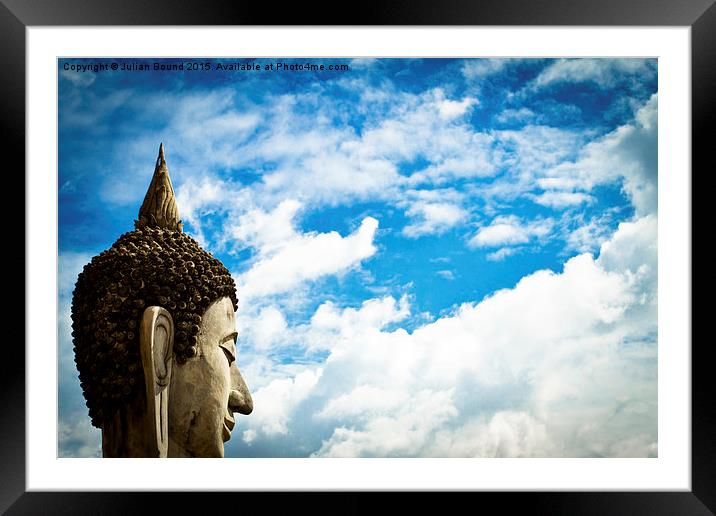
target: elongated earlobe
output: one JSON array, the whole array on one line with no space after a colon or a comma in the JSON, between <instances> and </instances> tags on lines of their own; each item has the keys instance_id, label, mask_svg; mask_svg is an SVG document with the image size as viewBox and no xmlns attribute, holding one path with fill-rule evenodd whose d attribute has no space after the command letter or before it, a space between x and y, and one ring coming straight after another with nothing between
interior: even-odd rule
<instances>
[{"instance_id":1,"label":"elongated earlobe","mask_svg":"<svg viewBox=\"0 0 716 516\"><path fill-rule=\"evenodd\" d=\"M147 444L149 457L167 457L168 443L168 409L169 385L173 360L173 340L174 332L173 319L166 309L156 306L150 306L143 312L140 334L140 350L145 380L147 406L146 417L146 430L150 440Z\"/></svg>"}]
</instances>

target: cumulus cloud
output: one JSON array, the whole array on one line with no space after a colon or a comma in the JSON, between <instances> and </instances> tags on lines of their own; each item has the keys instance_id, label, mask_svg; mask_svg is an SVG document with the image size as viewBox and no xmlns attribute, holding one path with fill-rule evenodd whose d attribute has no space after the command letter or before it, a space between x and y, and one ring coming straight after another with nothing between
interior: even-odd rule
<instances>
[{"instance_id":1,"label":"cumulus cloud","mask_svg":"<svg viewBox=\"0 0 716 516\"><path fill-rule=\"evenodd\" d=\"M311 318L309 330L307 334L306 344L315 348L331 349L340 344L343 339L347 338L351 339L357 335L370 335L375 333L392 323L396 323L405 319L410 313L408 298L404 296L398 302L391 295L383 298L365 300L359 309L351 308L340 308L330 301L321 304Z\"/></svg>"},{"instance_id":2,"label":"cumulus cloud","mask_svg":"<svg viewBox=\"0 0 716 516\"><path fill-rule=\"evenodd\" d=\"M329 439L323 442L322 447L312 456L325 457L359 457L363 456L392 457L419 454L427 437L444 423L457 415L457 410L452 406L450 392L423 390L394 405L388 414L368 417L361 429L342 427L336 428ZM357 405L359 418L370 415L375 406L362 407ZM383 403L383 407L390 407L389 399L384 397L385 392L377 392L373 395L379 397ZM353 395L359 403L367 401L361 397L366 393L354 391ZM351 401L341 400L347 408L355 404ZM334 405L329 407L328 414L335 413L336 409ZM369 410L359 410L365 407Z\"/></svg>"},{"instance_id":3,"label":"cumulus cloud","mask_svg":"<svg viewBox=\"0 0 716 516\"><path fill-rule=\"evenodd\" d=\"M299 237L293 223L302 206L301 202L291 199L283 200L274 210L268 212L258 209L251 210L240 215L231 226L229 233L230 237L246 245L256 248L261 255L268 255L275 252L289 241Z\"/></svg>"},{"instance_id":4,"label":"cumulus cloud","mask_svg":"<svg viewBox=\"0 0 716 516\"><path fill-rule=\"evenodd\" d=\"M553 226L553 221L549 219L535 220L524 223L520 218L514 215L508 215L506 216L498 216L487 226L481 227L468 243L472 247L492 247L507 246L527 243L534 238L542 238L549 234Z\"/></svg>"},{"instance_id":5,"label":"cumulus cloud","mask_svg":"<svg viewBox=\"0 0 716 516\"><path fill-rule=\"evenodd\" d=\"M477 103L476 99L471 97L466 97L460 101L456 101L448 99L442 98L437 102L438 111L441 118L450 120L461 116L467 112L469 108Z\"/></svg>"},{"instance_id":6,"label":"cumulus cloud","mask_svg":"<svg viewBox=\"0 0 716 516\"><path fill-rule=\"evenodd\" d=\"M440 234L453 227L465 219L467 214L462 208L456 205L447 203L433 203L420 201L411 205L405 213L410 217L418 220L406 226L403 230L404 235L411 238L415 238L429 234Z\"/></svg>"},{"instance_id":7,"label":"cumulus cloud","mask_svg":"<svg viewBox=\"0 0 716 516\"><path fill-rule=\"evenodd\" d=\"M442 429L437 431L433 443L426 449L426 456L439 457L523 457L560 456L559 447L553 442L545 423L523 411L504 410L494 413L491 417L477 416L455 429Z\"/></svg>"},{"instance_id":8,"label":"cumulus cloud","mask_svg":"<svg viewBox=\"0 0 716 516\"><path fill-rule=\"evenodd\" d=\"M254 401L254 410L251 416L252 425L259 427L264 435L285 434L289 433L288 422L292 410L311 393L322 374L322 369L306 370L291 378L276 379L251 394ZM255 432L250 429L243 434L248 443L255 439Z\"/></svg>"},{"instance_id":9,"label":"cumulus cloud","mask_svg":"<svg viewBox=\"0 0 716 516\"><path fill-rule=\"evenodd\" d=\"M554 200L566 195L568 199L587 195L578 191L589 191L597 185L613 183L621 180L623 190L630 199L639 216L655 212L657 208L657 133L658 96L655 94L636 111L633 121L587 144L579 152L576 160L567 160L547 170L542 177L537 179L537 184L548 191L542 196L550 194Z\"/></svg>"},{"instance_id":10,"label":"cumulus cloud","mask_svg":"<svg viewBox=\"0 0 716 516\"><path fill-rule=\"evenodd\" d=\"M479 303L465 303L455 312L408 332L399 327L389 328L409 316L409 302L389 297L367 301L359 308L342 308L327 302L316 311L304 336L306 343L329 350L319 375L308 371L295 397L314 409L312 414L286 409L295 402L280 403L277 419L247 420L255 442L293 424L323 437L314 443L314 456L649 456L656 454L656 216L650 216L621 224L613 237L602 245L598 259L585 253L569 259L561 272L539 271L521 279L514 288L501 290ZM290 391L293 384L286 381L274 385ZM286 393L274 398L294 399Z\"/></svg>"},{"instance_id":11,"label":"cumulus cloud","mask_svg":"<svg viewBox=\"0 0 716 516\"><path fill-rule=\"evenodd\" d=\"M284 315L280 309L274 306L268 306L260 309L258 315L250 320L250 323L244 325L248 333L247 338L251 341L252 345L260 350L269 348L274 345L282 339L287 329L287 323Z\"/></svg>"},{"instance_id":12,"label":"cumulus cloud","mask_svg":"<svg viewBox=\"0 0 716 516\"><path fill-rule=\"evenodd\" d=\"M336 232L296 234L279 245L275 244L270 250L263 248L256 262L252 264L251 268L237 277L237 287L245 300L260 296L265 296L289 291L308 281L316 280L324 276L342 273L356 266L363 260L373 255L377 250L373 241L379 222L373 217L366 217L354 232L345 237Z\"/></svg>"},{"instance_id":13,"label":"cumulus cloud","mask_svg":"<svg viewBox=\"0 0 716 516\"><path fill-rule=\"evenodd\" d=\"M562 272L540 271L522 278L514 288L501 290L481 302L463 304L457 311L409 332L395 326L411 315L407 297L397 300L389 296L364 302L360 307L341 307L329 301L321 305L301 333L304 344L329 351L321 366L304 368L263 384L254 391L255 413L245 421L244 441L256 447L264 438L293 438L292 429L299 428L320 437L313 450L314 456L653 456L656 452L656 216L652 215L620 225L614 236L602 245L598 259L584 253L567 261ZM64 425L60 437L65 450L78 449L77 454L97 454L96 442L91 433ZM294 328L269 323L272 332L292 332ZM263 313L268 320L281 318L270 311Z\"/></svg>"}]
</instances>

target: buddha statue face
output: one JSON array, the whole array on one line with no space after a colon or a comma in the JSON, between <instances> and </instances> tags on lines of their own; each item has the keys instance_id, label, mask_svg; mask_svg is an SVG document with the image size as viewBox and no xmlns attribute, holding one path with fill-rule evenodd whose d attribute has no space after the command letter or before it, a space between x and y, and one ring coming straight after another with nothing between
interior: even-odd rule
<instances>
[{"instance_id":1,"label":"buddha statue face","mask_svg":"<svg viewBox=\"0 0 716 516\"><path fill-rule=\"evenodd\" d=\"M102 429L103 455L107 457L223 457L223 443L228 440L234 425L234 413L250 414L253 407L250 393L236 365L236 333L234 313L238 307L235 284L227 268L183 231L163 150L161 146L154 174L133 231L124 234L107 250L94 257L78 277L73 295L72 312L74 351L80 382L93 425Z\"/></svg>"},{"instance_id":2,"label":"buddha statue face","mask_svg":"<svg viewBox=\"0 0 716 516\"><path fill-rule=\"evenodd\" d=\"M168 415L169 433L169 457L224 457L223 442L228 441L235 422L233 413L249 414L253 408L251 396L236 364L236 331L233 305L229 297L222 297L210 305L202 317L197 336L197 355L182 364L173 364L170 386Z\"/></svg>"}]
</instances>

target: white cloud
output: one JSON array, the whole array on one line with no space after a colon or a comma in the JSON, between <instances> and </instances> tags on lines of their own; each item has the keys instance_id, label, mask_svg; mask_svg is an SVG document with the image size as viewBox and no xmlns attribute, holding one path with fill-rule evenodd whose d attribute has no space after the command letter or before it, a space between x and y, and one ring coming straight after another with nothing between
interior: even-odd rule
<instances>
[{"instance_id":1,"label":"white cloud","mask_svg":"<svg viewBox=\"0 0 716 516\"><path fill-rule=\"evenodd\" d=\"M283 200L273 211L267 213L259 209L254 209L241 214L236 222L232 224L228 232L230 237L238 240L244 244L255 248L263 255L269 255L299 237L294 226L294 220L302 207L301 203L292 199Z\"/></svg>"},{"instance_id":2,"label":"white cloud","mask_svg":"<svg viewBox=\"0 0 716 516\"><path fill-rule=\"evenodd\" d=\"M514 63L520 61L517 59L500 59L482 58L484 59L465 60L461 69L465 78L471 80L485 78L500 72L511 63Z\"/></svg>"},{"instance_id":3,"label":"white cloud","mask_svg":"<svg viewBox=\"0 0 716 516\"><path fill-rule=\"evenodd\" d=\"M425 441L436 428L457 415L457 411L451 404L451 391L434 392L425 390L417 393L395 407L388 415L380 415L368 419L361 429L342 427L336 428L331 436L314 455L320 457L346 457L369 456L387 457L418 454L423 446ZM367 412L360 412L361 418Z\"/></svg>"},{"instance_id":4,"label":"white cloud","mask_svg":"<svg viewBox=\"0 0 716 516\"><path fill-rule=\"evenodd\" d=\"M99 172L106 175L101 193L103 199L116 204L134 204L141 201L151 178L159 144L163 142L171 176L175 187L181 185L187 180L202 178L213 179L217 171L248 165L249 161L241 149L254 133L261 119L252 106L239 101L235 92L227 87L209 91L150 94L137 94L129 90L121 90L115 93L111 103L107 98L96 110L95 118L105 117L120 107L133 115L130 119L132 124L139 126L156 127L158 122L163 122L156 131L142 131L138 137L124 140L121 148L113 146L109 141L107 152L116 163L121 163L121 174L113 174L103 170ZM195 203L197 209L203 206L199 203Z\"/></svg>"},{"instance_id":5,"label":"white cloud","mask_svg":"<svg viewBox=\"0 0 716 516\"><path fill-rule=\"evenodd\" d=\"M322 368L314 370L306 370L291 378L277 379L252 393L252 398L254 402L254 410L251 415L251 423L253 428L260 428L263 434L268 435L289 433L288 421L292 410L309 395L316 385L322 374ZM248 438L248 442L254 441L256 430L248 429L244 434L244 438Z\"/></svg>"},{"instance_id":6,"label":"white cloud","mask_svg":"<svg viewBox=\"0 0 716 516\"><path fill-rule=\"evenodd\" d=\"M258 316L253 318L244 326L248 332L248 340L259 350L266 349L280 342L287 329L287 322L282 312L276 306L268 306L260 309Z\"/></svg>"},{"instance_id":7,"label":"white cloud","mask_svg":"<svg viewBox=\"0 0 716 516\"><path fill-rule=\"evenodd\" d=\"M215 91L206 102L192 97L178 101L177 111L182 113L171 117L166 131L174 136L173 146L180 146L175 154L183 171L179 178L191 177L194 170L201 171L201 175L224 168L250 167L261 169L261 180L249 185L241 200L264 210L288 198L314 206L339 204L356 200L381 199L400 202L405 178L397 172L400 162L422 158L436 167L435 174L442 176L451 174L466 175L490 173L489 155L481 148L490 143L472 131L462 118L478 100L472 97L448 98L440 88L417 95L393 91L381 93L380 98L387 99L387 110L376 117L374 88L347 83L348 87L361 87L361 104L355 108L360 111L370 105L369 118L359 136L349 124L335 124L338 106L315 94L285 95L270 99L271 108L264 111L260 120L249 105L244 111L237 109L235 93ZM197 125L193 115L203 118L210 131L201 134L201 145L188 140ZM198 195L194 205L217 202L213 197ZM316 108L309 117L306 113L306 106ZM165 103L154 100L160 110L165 108ZM232 210L241 211L241 203ZM246 139L251 134L251 145ZM148 142L135 142L144 146Z\"/></svg>"},{"instance_id":8,"label":"white cloud","mask_svg":"<svg viewBox=\"0 0 716 516\"><path fill-rule=\"evenodd\" d=\"M250 429L245 431L244 431L242 435L242 439L249 445L256 439L257 433L255 430Z\"/></svg>"},{"instance_id":9,"label":"white cloud","mask_svg":"<svg viewBox=\"0 0 716 516\"><path fill-rule=\"evenodd\" d=\"M84 266L91 261L93 254L76 252L65 251L58 254L58 292L60 296L71 296L78 278L79 273L83 270Z\"/></svg>"},{"instance_id":10,"label":"white cloud","mask_svg":"<svg viewBox=\"0 0 716 516\"><path fill-rule=\"evenodd\" d=\"M516 247L504 247L492 252L487 254L486 258L490 261L500 261L519 252L520 248Z\"/></svg>"},{"instance_id":11,"label":"white cloud","mask_svg":"<svg viewBox=\"0 0 716 516\"><path fill-rule=\"evenodd\" d=\"M453 271L449 270L439 270L435 273L439 276L447 280L452 281L455 279L455 275Z\"/></svg>"},{"instance_id":12,"label":"white cloud","mask_svg":"<svg viewBox=\"0 0 716 516\"><path fill-rule=\"evenodd\" d=\"M63 126L85 129L91 129L96 139L108 134L108 120L111 115L116 114L118 110L125 108L132 95L132 91L127 89L117 89L105 95L97 95L92 88L84 87L79 87L66 92L58 106L60 119Z\"/></svg>"},{"instance_id":13,"label":"white cloud","mask_svg":"<svg viewBox=\"0 0 716 516\"><path fill-rule=\"evenodd\" d=\"M464 149L459 150L454 155L441 158L429 166L410 175L407 182L411 187L424 184L431 185L440 185L454 179L467 178L479 178L492 176L496 173L502 161L502 154L498 147L498 142L490 135L476 133L471 135L463 134L459 136L465 136Z\"/></svg>"},{"instance_id":14,"label":"white cloud","mask_svg":"<svg viewBox=\"0 0 716 516\"><path fill-rule=\"evenodd\" d=\"M636 113L635 121L583 147L586 133L537 125L487 132L475 129L465 117L479 102L474 96L450 97L441 87L416 94L398 91L392 83L377 88L360 81L342 81L343 85L362 95L357 110L365 113L366 121L359 134L348 124L335 122L342 114L340 106L315 92L274 97L270 108L258 115L257 108L229 89L214 90L209 96L194 95L173 99L149 97L143 101L153 112L167 116L166 134L172 134L169 150L181 214L192 233L203 245L209 238L222 246L250 246L270 252L269 244L259 239L271 239L280 247L285 239L296 240L290 220L298 206L350 205L357 201L382 201L404 210L409 220L402 233L411 239L430 234L440 235L457 226L474 222L474 213L465 209L466 202L484 201L483 214L505 213L500 206L525 196L544 206L563 209L593 202L592 187L624 178L624 189L639 207L655 203L655 180L649 177L656 132L655 101ZM146 149L156 147L144 137L123 151L130 174L148 175ZM428 193L455 179L471 179L459 197L415 197L416 186ZM141 197L144 185L133 189L119 188L114 179L108 182L106 196L118 203ZM257 181L240 184L219 178L218 170L255 168ZM224 219L223 226L205 228L202 218L216 213ZM476 61L478 67L497 70L506 60ZM277 221L265 229L259 228L261 214ZM401 167L417 162L426 164L406 175ZM196 136L196 117L203 119L201 139ZM490 259L503 259L510 251L493 252ZM517 231L512 237L524 242L524 234ZM285 213L276 210L285 201L294 204L284 205ZM469 245L478 245L482 237L476 236ZM648 213L653 207L644 207L638 214ZM476 181L487 176L495 179L486 182ZM514 116L530 115L517 109Z\"/></svg>"},{"instance_id":15,"label":"white cloud","mask_svg":"<svg viewBox=\"0 0 716 516\"><path fill-rule=\"evenodd\" d=\"M336 127L332 122L335 116L332 105L317 105L319 115L308 118L296 110L297 97L283 96L277 104L276 114L269 118L277 123L258 138L258 142L245 152L261 160L278 163L275 171L265 174L260 189L262 194L296 198L303 202L337 204L350 199L378 198L383 199L399 198L404 179L396 169L401 161L411 161L421 157L437 164L466 155L471 149L465 148L472 132L460 118L478 101L471 97L456 99L447 98L441 89L433 89L417 95L391 91L386 111L377 118L374 109L359 136L347 125ZM360 90L362 100L372 99L371 88ZM383 92L380 98L385 98L387 92ZM361 84L354 87L366 88Z\"/></svg>"},{"instance_id":16,"label":"white cloud","mask_svg":"<svg viewBox=\"0 0 716 516\"><path fill-rule=\"evenodd\" d=\"M581 253L588 252L593 252L599 249L604 242L610 238L610 228L611 216L608 212L600 216L594 216L586 222L581 221L576 228L566 230L566 250L571 251L576 251Z\"/></svg>"},{"instance_id":17,"label":"white cloud","mask_svg":"<svg viewBox=\"0 0 716 516\"><path fill-rule=\"evenodd\" d=\"M350 204L355 200L383 200L403 209L410 220L402 232L410 238L443 233L456 226L468 223L475 217L462 206L474 196L485 200L484 214L505 212L498 204L524 197L549 208L565 209L595 202L591 190L597 185L623 180L623 187L643 215L655 208L656 191L655 168L656 96L635 114L635 121L583 146L586 134L533 124L517 129L481 133L459 120L446 120L440 109L466 111L478 102L470 97L451 99L439 88L416 95L396 91L390 87L382 93L390 100L382 117L371 114L360 136L348 126L338 128L331 124L333 106L316 106L320 114L310 121L296 111L298 103L318 103L318 96L281 96L250 149L239 146L240 163L275 162L274 170L264 174L262 180L243 187L217 179L188 180L179 190L182 211L201 243L204 239L199 215L219 211L228 213L220 243L234 242L269 251L268 243L257 241L261 238L273 239L279 247L294 236L291 220L302 205ZM496 237L504 230L510 246L531 241L524 228L502 226L483 229L468 242L472 246L484 245L491 233ZM455 179L488 177L505 168L509 172L486 184L475 182L459 195L446 196L434 187ZM398 173L399 164L422 158L429 164L406 177ZM499 261L517 250L498 249L487 257ZM261 213L268 220L275 220L271 227L259 228ZM373 88L361 83L361 95L368 95ZM221 106L234 99L220 96L215 99ZM274 207L289 199L283 213ZM574 248L574 242L567 242L567 248ZM424 189L415 194L418 184Z\"/></svg>"},{"instance_id":18,"label":"white cloud","mask_svg":"<svg viewBox=\"0 0 716 516\"><path fill-rule=\"evenodd\" d=\"M529 121L534 119L536 115L530 108L522 107L518 109L506 109L501 112L496 116L496 120L501 123L513 123L524 122Z\"/></svg>"},{"instance_id":19,"label":"white cloud","mask_svg":"<svg viewBox=\"0 0 716 516\"><path fill-rule=\"evenodd\" d=\"M506 410L497 412L487 421L484 415L476 417L455 429L446 429L436 432L434 442L426 451L426 456L443 457L523 457L560 456L559 448L551 441L547 425L526 412Z\"/></svg>"},{"instance_id":20,"label":"white cloud","mask_svg":"<svg viewBox=\"0 0 716 516\"><path fill-rule=\"evenodd\" d=\"M391 296L364 301L360 309L349 308L341 309L332 302L328 301L320 305L311 319L306 344L313 348L331 349L338 345L342 339L350 339L360 336L372 335L390 324L402 321L409 315L410 311L407 297L402 297L398 302Z\"/></svg>"},{"instance_id":21,"label":"white cloud","mask_svg":"<svg viewBox=\"0 0 716 516\"><path fill-rule=\"evenodd\" d=\"M100 430L91 426L90 421L86 414L74 414L60 418L58 422L58 443L59 455L62 457L101 457L101 439Z\"/></svg>"},{"instance_id":22,"label":"white cloud","mask_svg":"<svg viewBox=\"0 0 716 516\"><path fill-rule=\"evenodd\" d=\"M390 413L410 399L409 394L401 389L383 389L370 385L360 385L350 392L331 399L316 416L323 418L360 418L364 419L378 414Z\"/></svg>"},{"instance_id":23,"label":"white cloud","mask_svg":"<svg viewBox=\"0 0 716 516\"><path fill-rule=\"evenodd\" d=\"M313 369L272 382L264 392L267 413L259 419L246 418L254 444L295 427L313 438L315 456L653 456L656 452L656 216L621 224L613 237L602 246L599 259L585 253L568 260L562 272L539 271L521 279L514 288L501 290L479 303L465 303L456 312L408 332L401 328L388 329L409 317L411 311L406 298L398 302L392 297L370 300L357 308L342 308L330 301L320 306L301 334L305 346L330 351L317 376Z\"/></svg>"},{"instance_id":24,"label":"white cloud","mask_svg":"<svg viewBox=\"0 0 716 516\"><path fill-rule=\"evenodd\" d=\"M244 300L285 292L295 288L307 281L313 281L327 275L340 274L356 266L363 260L373 255L377 251L373 241L379 222L371 217L365 217L356 231L345 237L335 232L298 234L279 244L272 242L273 248L269 250L264 249L249 270L241 274L236 278L238 290Z\"/></svg>"},{"instance_id":25,"label":"white cloud","mask_svg":"<svg viewBox=\"0 0 716 516\"><path fill-rule=\"evenodd\" d=\"M207 240L201 220L201 216L232 213L236 206L245 206L248 202L247 190L230 182L205 176L201 178L190 178L175 189L180 218L185 225L185 231L191 232L193 237L197 239L200 245L206 246ZM229 234L217 239L219 245L225 244Z\"/></svg>"},{"instance_id":26,"label":"white cloud","mask_svg":"<svg viewBox=\"0 0 716 516\"><path fill-rule=\"evenodd\" d=\"M536 175L541 171L557 165L573 156L584 143L584 135L574 131L541 125L528 125L518 129L495 131L496 136L508 152L505 163L531 175Z\"/></svg>"},{"instance_id":27,"label":"white cloud","mask_svg":"<svg viewBox=\"0 0 716 516\"><path fill-rule=\"evenodd\" d=\"M590 204L595 202L595 198L590 195L581 192L549 191L531 197L538 204L554 208L563 208L583 204Z\"/></svg>"},{"instance_id":28,"label":"white cloud","mask_svg":"<svg viewBox=\"0 0 716 516\"><path fill-rule=\"evenodd\" d=\"M655 213L657 208L657 123L658 97L655 93L645 104L638 109L632 122L621 126L604 136L589 143L581 149L576 159L562 162L549 169L536 182L543 188L552 189L551 195L557 195L558 190L576 190L589 191L597 185L613 183L621 179L624 192L628 195L639 216Z\"/></svg>"},{"instance_id":29,"label":"white cloud","mask_svg":"<svg viewBox=\"0 0 716 516\"><path fill-rule=\"evenodd\" d=\"M461 116L467 112L469 108L477 103L476 99L471 97L467 97L460 101L455 101L448 99L442 99L437 102L438 110L441 118L449 120Z\"/></svg>"},{"instance_id":30,"label":"white cloud","mask_svg":"<svg viewBox=\"0 0 716 516\"><path fill-rule=\"evenodd\" d=\"M658 249L657 232L657 218L654 213L645 217L638 219L634 222L622 222L613 236L602 244L598 260L599 264L609 271L624 270L635 272L644 266L649 266L656 281L656 257Z\"/></svg>"},{"instance_id":31,"label":"white cloud","mask_svg":"<svg viewBox=\"0 0 716 516\"><path fill-rule=\"evenodd\" d=\"M374 65L379 62L377 58L355 58L351 60L350 65L351 68L368 68Z\"/></svg>"},{"instance_id":32,"label":"white cloud","mask_svg":"<svg viewBox=\"0 0 716 516\"><path fill-rule=\"evenodd\" d=\"M403 234L410 238L416 238L424 235L433 234L441 234L466 219L468 213L463 209L455 204L445 203L434 203L418 201L412 204L406 211L406 215L417 220L404 227Z\"/></svg>"},{"instance_id":33,"label":"white cloud","mask_svg":"<svg viewBox=\"0 0 716 516\"><path fill-rule=\"evenodd\" d=\"M641 77L655 75L655 70L647 59L595 59L580 58L576 59L560 59L551 64L543 70L533 82L532 87L540 88L557 83L568 82L578 83L583 82L593 82L602 87L610 87L621 81L627 80L637 76Z\"/></svg>"},{"instance_id":34,"label":"white cloud","mask_svg":"<svg viewBox=\"0 0 716 516\"><path fill-rule=\"evenodd\" d=\"M549 234L553 226L553 221L550 219L538 219L524 223L516 216L512 215L506 216L499 216L494 219L489 226L483 226L477 232L468 242L469 247L497 247L505 245L511 245L524 244L535 238L542 238Z\"/></svg>"},{"instance_id":35,"label":"white cloud","mask_svg":"<svg viewBox=\"0 0 716 516\"><path fill-rule=\"evenodd\" d=\"M90 70L82 72L67 70L61 70L59 73L60 77L68 80L74 85L78 87L85 87L89 86L94 82L96 78L96 74Z\"/></svg>"},{"instance_id":36,"label":"white cloud","mask_svg":"<svg viewBox=\"0 0 716 516\"><path fill-rule=\"evenodd\" d=\"M352 109L366 118L360 131L352 127L345 104L325 94L320 83L302 93L265 96L262 110L231 87L187 93L132 95L130 91L119 91L93 116L102 118L120 106L137 111L136 124L166 122L160 131L145 133L111 153L124 165L122 177L108 174L101 191L104 199L117 203L139 202L145 190L158 141L165 140L172 175L179 195L180 212L201 244L208 238L226 243L238 219L254 209L269 212L287 198L311 207L349 205L358 201L383 201L406 210L412 205L411 189L419 186L430 189L456 179L476 179L466 185L467 196L484 199L487 214L501 201L511 201L526 196L543 205L561 209L592 201L590 190L596 185L624 178L624 188L644 215L655 206L655 182L648 177L655 168L656 100L637 113L634 122L582 148L588 133L532 124L507 131L478 129L469 123L468 115L480 104L474 94L455 95L445 88L433 88L417 93L401 91L388 79L378 85L362 80L340 79L336 84L361 98ZM558 61L547 67L537 82L544 83L578 77L631 77L653 66L644 60L610 60L580 59ZM458 217L459 202L454 206L414 206L406 236L440 233L452 226L475 221L469 212ZM462 70L467 78L488 76L519 60L501 59L465 60ZM204 235L202 216L220 211L229 221L224 235ZM497 118L537 122L529 108L517 106L505 110ZM227 170L241 170L243 184L222 179ZM81 103L94 102L90 96L76 100ZM495 178L483 183L477 179Z\"/></svg>"}]
</instances>

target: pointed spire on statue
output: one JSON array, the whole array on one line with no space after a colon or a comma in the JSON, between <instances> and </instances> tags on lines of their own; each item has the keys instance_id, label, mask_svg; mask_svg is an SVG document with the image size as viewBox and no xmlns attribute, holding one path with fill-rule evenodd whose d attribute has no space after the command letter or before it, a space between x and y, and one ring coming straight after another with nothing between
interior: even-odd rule
<instances>
[{"instance_id":1,"label":"pointed spire on statue","mask_svg":"<svg viewBox=\"0 0 716 516\"><path fill-rule=\"evenodd\" d=\"M144 200L139 212L139 216L135 223L135 228L151 227L182 231L183 226L179 216L174 192L164 154L163 143L160 143L159 152L153 176Z\"/></svg>"}]
</instances>

